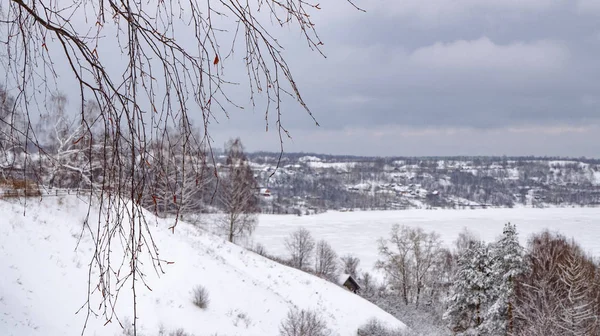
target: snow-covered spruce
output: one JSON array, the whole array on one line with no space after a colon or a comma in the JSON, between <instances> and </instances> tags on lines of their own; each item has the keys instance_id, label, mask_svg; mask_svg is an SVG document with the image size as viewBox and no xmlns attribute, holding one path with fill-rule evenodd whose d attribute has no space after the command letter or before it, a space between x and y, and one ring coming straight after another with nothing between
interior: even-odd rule
<instances>
[{"instance_id":1,"label":"snow-covered spruce","mask_svg":"<svg viewBox=\"0 0 600 336\"><path fill-rule=\"evenodd\" d=\"M526 265L524 261L524 249L519 243L516 227L514 224L507 223L504 228L501 238L496 242L492 244L490 249L491 261L491 270L490 277L491 285L489 293L489 307L485 315L481 328L487 335L504 334L512 335L514 331L514 327L515 289L517 277L526 271Z\"/></svg>"},{"instance_id":2,"label":"snow-covered spruce","mask_svg":"<svg viewBox=\"0 0 600 336\"><path fill-rule=\"evenodd\" d=\"M457 265L458 269L454 281L448 301L448 308L443 318L448 321L448 327L455 335L478 335L481 328L488 305L491 293L491 262L487 245L479 241L472 241L469 246L459 257Z\"/></svg>"}]
</instances>

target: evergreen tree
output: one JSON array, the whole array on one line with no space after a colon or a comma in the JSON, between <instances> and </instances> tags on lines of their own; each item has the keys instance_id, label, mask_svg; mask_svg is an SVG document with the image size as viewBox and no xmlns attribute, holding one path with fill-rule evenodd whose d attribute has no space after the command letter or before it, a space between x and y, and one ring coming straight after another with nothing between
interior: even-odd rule
<instances>
[{"instance_id":1,"label":"evergreen tree","mask_svg":"<svg viewBox=\"0 0 600 336\"><path fill-rule=\"evenodd\" d=\"M488 306L490 290L490 258L488 248L485 243L478 241L472 241L459 257L457 264L458 270L455 276L450 295L447 301L449 305L443 317L448 323L448 327L457 335L477 335L484 320L483 318Z\"/></svg>"},{"instance_id":2,"label":"evergreen tree","mask_svg":"<svg viewBox=\"0 0 600 336\"><path fill-rule=\"evenodd\" d=\"M524 248L519 244L516 226L508 222L504 227L502 237L491 246L491 277L490 279L492 286L490 293L491 304L485 317L485 321L481 328L483 333L491 335L512 335L514 326L515 282L516 277L525 272L526 268L524 261Z\"/></svg>"}]
</instances>

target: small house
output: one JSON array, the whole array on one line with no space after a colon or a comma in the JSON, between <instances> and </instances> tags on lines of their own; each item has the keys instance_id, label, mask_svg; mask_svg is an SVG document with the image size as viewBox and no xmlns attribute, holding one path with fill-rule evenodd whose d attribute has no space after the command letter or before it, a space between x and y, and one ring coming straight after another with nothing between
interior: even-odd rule
<instances>
[{"instance_id":1,"label":"small house","mask_svg":"<svg viewBox=\"0 0 600 336\"><path fill-rule=\"evenodd\" d=\"M260 188L259 194L263 197L264 197L268 198L272 196L271 191L267 188Z\"/></svg>"},{"instance_id":2,"label":"small house","mask_svg":"<svg viewBox=\"0 0 600 336\"><path fill-rule=\"evenodd\" d=\"M340 274L339 278L338 279L338 285L342 286L354 293L356 293L360 290L360 286L357 282L351 275L347 274Z\"/></svg>"}]
</instances>

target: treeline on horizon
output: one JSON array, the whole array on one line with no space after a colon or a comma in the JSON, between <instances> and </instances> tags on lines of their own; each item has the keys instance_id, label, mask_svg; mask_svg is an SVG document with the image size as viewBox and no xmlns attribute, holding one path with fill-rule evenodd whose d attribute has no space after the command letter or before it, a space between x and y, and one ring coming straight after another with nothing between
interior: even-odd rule
<instances>
[{"instance_id":1,"label":"treeline on horizon","mask_svg":"<svg viewBox=\"0 0 600 336\"><path fill-rule=\"evenodd\" d=\"M543 156L529 155L523 156L489 155L461 155L439 156L369 156L338 154L329 154L309 152L283 152L283 155L279 152L263 151L254 151L246 153L249 159L257 159L266 157L279 158L280 154L282 159L291 159L295 160L302 157L309 156L313 156L324 160L363 161L372 162L370 161L382 160L387 163L400 160L405 161L409 164L417 163L421 161L439 160L456 161L475 161L488 162L511 161L576 161L591 164L600 164L600 158L559 156Z\"/></svg>"}]
</instances>

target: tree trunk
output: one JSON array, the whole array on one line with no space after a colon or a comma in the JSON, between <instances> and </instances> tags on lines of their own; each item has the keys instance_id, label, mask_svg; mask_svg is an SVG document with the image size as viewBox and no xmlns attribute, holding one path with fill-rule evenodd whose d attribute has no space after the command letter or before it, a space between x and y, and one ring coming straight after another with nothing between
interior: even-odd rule
<instances>
[{"instance_id":1,"label":"tree trunk","mask_svg":"<svg viewBox=\"0 0 600 336\"><path fill-rule=\"evenodd\" d=\"M480 309L480 302L479 299L476 305L476 327L477 327L481 324Z\"/></svg>"},{"instance_id":2,"label":"tree trunk","mask_svg":"<svg viewBox=\"0 0 600 336\"><path fill-rule=\"evenodd\" d=\"M408 294L407 281L406 276L403 281L403 299L405 303L405 305L408 305Z\"/></svg>"},{"instance_id":3,"label":"tree trunk","mask_svg":"<svg viewBox=\"0 0 600 336\"><path fill-rule=\"evenodd\" d=\"M415 302L417 309L419 305L419 301L421 289L422 286L421 285L419 281L417 284L417 289Z\"/></svg>"},{"instance_id":4,"label":"tree trunk","mask_svg":"<svg viewBox=\"0 0 600 336\"><path fill-rule=\"evenodd\" d=\"M234 224L235 224L233 219L231 217L229 220L229 236L228 238L229 242L233 243L234 233Z\"/></svg>"},{"instance_id":5,"label":"tree trunk","mask_svg":"<svg viewBox=\"0 0 600 336\"><path fill-rule=\"evenodd\" d=\"M514 322L513 321L513 313L512 302L509 301L508 306L508 327L507 334L509 335L513 335Z\"/></svg>"}]
</instances>

